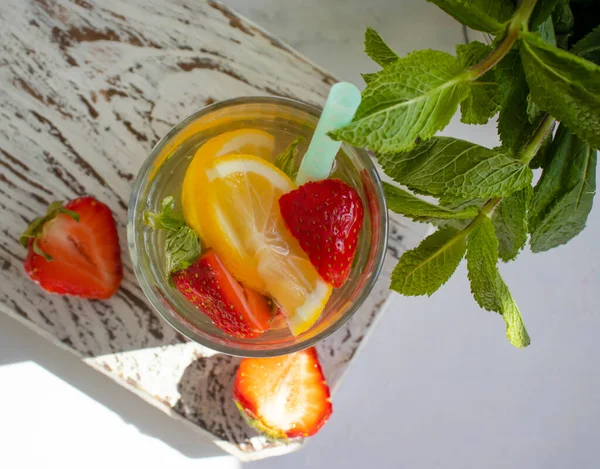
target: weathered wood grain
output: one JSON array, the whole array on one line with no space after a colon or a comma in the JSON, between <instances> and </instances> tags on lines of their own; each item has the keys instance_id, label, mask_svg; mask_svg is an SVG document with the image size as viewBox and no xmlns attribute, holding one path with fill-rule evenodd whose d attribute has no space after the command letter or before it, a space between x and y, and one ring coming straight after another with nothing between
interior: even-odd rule
<instances>
[{"instance_id":1,"label":"weathered wood grain","mask_svg":"<svg viewBox=\"0 0 600 469\"><path fill-rule=\"evenodd\" d=\"M90 365L103 372L159 408L209 434L220 446L246 460L290 451L300 444L270 444L245 426L231 402L231 382L238 360L183 340L147 304L133 274L125 243L126 208L134 175L156 141L185 116L214 101L247 95L281 95L321 105L334 78L258 27L242 19L217 2L193 0L1 0L0 5L0 285L0 310L17 318L41 334L81 356ZM22 265L25 254L17 239L31 219L43 212L50 201L70 199L88 193L107 203L115 213L125 262L125 278L120 292L109 301L88 301L46 294L25 278ZM388 297L387 284L394 257L420 240L425 229L394 218L385 271L374 292L356 316L336 334L318 346L328 380L335 387Z\"/></svg>"}]
</instances>

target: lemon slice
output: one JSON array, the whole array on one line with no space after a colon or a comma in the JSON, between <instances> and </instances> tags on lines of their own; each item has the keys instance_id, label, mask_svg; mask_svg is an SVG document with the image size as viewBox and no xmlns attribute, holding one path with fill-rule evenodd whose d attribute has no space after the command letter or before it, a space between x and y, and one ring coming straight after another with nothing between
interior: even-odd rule
<instances>
[{"instance_id":1,"label":"lemon slice","mask_svg":"<svg viewBox=\"0 0 600 469\"><path fill-rule=\"evenodd\" d=\"M198 149L186 171L182 187L182 201L184 216L187 223L202 238L202 227L198 217L198 208L197 201L203 199L207 183L204 170L205 165L214 159L223 155L239 153L246 154L252 154L267 159L271 159L275 144L274 136L261 130L253 129L242 129L223 133L207 141Z\"/></svg>"},{"instance_id":2,"label":"lemon slice","mask_svg":"<svg viewBox=\"0 0 600 469\"><path fill-rule=\"evenodd\" d=\"M228 155L213 160L205 166L205 175L209 183L205 198L198 202L198 213L203 235L231 272L239 281L260 292L271 296L285 312L288 325L295 336L309 329L319 317L329 299L332 289L320 276L294 237L289 233L280 214L278 202L281 195L294 189L295 185L284 173L263 159L252 155Z\"/></svg>"}]
</instances>

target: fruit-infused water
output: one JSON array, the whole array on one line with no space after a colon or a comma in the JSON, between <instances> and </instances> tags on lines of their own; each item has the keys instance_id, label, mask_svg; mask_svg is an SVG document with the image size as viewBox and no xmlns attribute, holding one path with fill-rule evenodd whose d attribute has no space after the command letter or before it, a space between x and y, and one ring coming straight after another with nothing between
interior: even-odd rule
<instances>
[{"instance_id":1,"label":"fruit-infused water","mask_svg":"<svg viewBox=\"0 0 600 469\"><path fill-rule=\"evenodd\" d=\"M360 198L365 214L363 218L352 268L346 282L339 288L323 287L309 303L313 306L322 300L317 320L297 327L279 313L275 315L268 331L258 337L235 340L222 333L201 310L193 305L175 287L166 268L165 246L166 234L161 230L141 229L130 233L130 240L135 239L137 245L132 247L134 259L138 276L150 300L170 323L189 336L214 348L234 353L239 350L226 349L233 344L248 354L261 350L293 351L298 343L310 345L331 332L332 325L339 327L365 297L372 286L380 268L385 246L385 212L379 182L370 159L364 153L357 156L355 149L342 147L336 158L330 178L342 180L354 189ZM256 225L257 221L246 219L250 215L245 198L228 199L220 194L216 204L207 200L222 193L214 189L205 194L207 183L198 178L193 184L184 183L195 155L216 144L221 147L218 161L232 159L232 164L254 164L253 160L266 161L270 167L292 142L301 137L294 163L297 168L308 146L318 119L318 114L295 109L304 105L283 100L281 105L266 98L263 103L237 106L228 112L216 111L210 118L194 119L183 123L157 146L152 164L142 169L146 174L138 199L132 198L132 205L138 210L158 211L162 200L170 195L174 198L176 212L185 213L186 223L200 233L204 245L207 238L219 239L219 224L195 219L194 211L201 217L219 203L236 214L235 221L243 228L244 224ZM245 273L243 258L239 263L223 261L227 268L242 284L276 299L277 295L272 294L273 282L266 289L263 281ZM256 234L257 245L272 234L267 228ZM277 265L270 264L271 275L278 272ZM196 207L190 211L190 199L196 199ZM288 272L279 276L282 281L290 277ZM215 178L227 170L217 168ZM287 291L295 286L293 282L282 289ZM296 188L292 183L283 192ZM278 253L283 257L289 256L288 251ZM136 219L142 218L134 213Z\"/></svg>"}]
</instances>

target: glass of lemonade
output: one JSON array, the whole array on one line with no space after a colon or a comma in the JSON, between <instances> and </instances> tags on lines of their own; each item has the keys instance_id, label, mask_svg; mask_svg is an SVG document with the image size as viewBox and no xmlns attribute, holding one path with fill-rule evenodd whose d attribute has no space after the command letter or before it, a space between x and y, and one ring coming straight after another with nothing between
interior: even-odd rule
<instances>
[{"instance_id":1,"label":"glass of lemonade","mask_svg":"<svg viewBox=\"0 0 600 469\"><path fill-rule=\"evenodd\" d=\"M214 350L233 355L252 357L265 357L291 353L315 344L335 332L357 311L373 288L382 266L387 242L387 212L380 179L372 160L366 152L344 144L337 155L330 178L340 179L356 190L362 202L364 213L355 255L349 276L341 287L332 289L317 320L307 330L295 335L285 321L276 317L267 331L254 338L237 338L217 327L203 311L192 303L174 286L166 267L165 250L166 235L164 231L151 229L144 222L145 211L158 211L164 197L174 196L176 210L184 213L183 206L189 207L190 199L196 199L197 211L185 213L186 222L199 233L202 245L207 231L216 237L214 226L202 226L203 203L209 203L210 197L205 192L210 184L201 179L183 189L187 171L196 154L220 142L219 155L253 152L252 158L259 157L271 163L298 137L303 137L294 164L299 166L302 156L307 148L320 116L320 109L290 99L267 97L249 97L220 102L202 109L175 126L154 148L142 166L134 184L129 206L128 243L135 272L145 294L152 305L168 323L185 336ZM243 199L218 200L235 214L235 223L252 223L251 217ZM257 275L246 276L243 265L238 265L232 271L241 285L254 284ZM285 269L278 272L275 264L268 270L284 283L287 277ZM228 136L241 136L242 142ZM285 291L277 291L278 295L286 295ZM194 213L200 214L197 221Z\"/></svg>"}]
</instances>

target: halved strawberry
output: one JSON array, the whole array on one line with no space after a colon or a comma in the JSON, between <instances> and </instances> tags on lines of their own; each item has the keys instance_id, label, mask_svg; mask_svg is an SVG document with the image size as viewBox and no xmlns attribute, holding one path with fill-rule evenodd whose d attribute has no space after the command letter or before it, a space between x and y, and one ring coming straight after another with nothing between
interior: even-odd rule
<instances>
[{"instance_id":1,"label":"halved strawberry","mask_svg":"<svg viewBox=\"0 0 600 469\"><path fill-rule=\"evenodd\" d=\"M271 306L267 298L255 291L241 285L228 271L214 251L209 250L185 269L175 272L172 277L176 288L191 302L205 313L217 327L232 336L240 338L249 338L258 336L269 329L271 314Z\"/></svg>"},{"instance_id":2,"label":"halved strawberry","mask_svg":"<svg viewBox=\"0 0 600 469\"><path fill-rule=\"evenodd\" d=\"M323 279L335 287L341 287L348 277L356 251L359 232L362 226L364 211L360 197L354 189L339 179L328 179L307 183L279 198L280 211L290 232L296 238Z\"/></svg>"},{"instance_id":3,"label":"halved strawberry","mask_svg":"<svg viewBox=\"0 0 600 469\"><path fill-rule=\"evenodd\" d=\"M70 201L63 207L61 202L55 202L50 206L47 215L33 221L28 229L21 237L21 242L29 249L25 262L25 270L29 277L47 291L54 293L73 295L93 299L106 299L113 295L119 288L123 275L118 236L113 216L108 206L88 196Z\"/></svg>"},{"instance_id":4,"label":"halved strawberry","mask_svg":"<svg viewBox=\"0 0 600 469\"><path fill-rule=\"evenodd\" d=\"M234 386L234 400L249 422L255 428L273 438L282 438L305 437L313 435L324 425L332 412L329 389L321 369L316 350L313 347L302 351L284 356L268 358L246 358L242 360L238 369Z\"/></svg>"}]
</instances>

